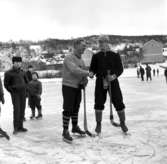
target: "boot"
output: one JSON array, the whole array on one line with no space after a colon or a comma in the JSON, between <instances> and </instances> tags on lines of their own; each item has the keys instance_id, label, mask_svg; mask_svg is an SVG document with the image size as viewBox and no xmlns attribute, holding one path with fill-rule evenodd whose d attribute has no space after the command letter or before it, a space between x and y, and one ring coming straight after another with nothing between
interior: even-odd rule
<instances>
[{"instance_id":1,"label":"boot","mask_svg":"<svg viewBox=\"0 0 167 164\"><path fill-rule=\"evenodd\" d=\"M125 112L126 111L122 110L117 112L120 120L120 125L123 132L125 133L129 130L128 129L125 123Z\"/></svg>"},{"instance_id":2,"label":"boot","mask_svg":"<svg viewBox=\"0 0 167 164\"><path fill-rule=\"evenodd\" d=\"M38 109L38 116L36 116L36 119L41 119L42 117L41 109Z\"/></svg>"},{"instance_id":3,"label":"boot","mask_svg":"<svg viewBox=\"0 0 167 164\"><path fill-rule=\"evenodd\" d=\"M63 140L68 143L72 143L73 139L70 135L69 131L66 129L64 129L63 132L62 137L63 135Z\"/></svg>"},{"instance_id":4,"label":"boot","mask_svg":"<svg viewBox=\"0 0 167 164\"><path fill-rule=\"evenodd\" d=\"M102 111L100 110L95 110L96 126L95 131L98 135L99 134L101 133L101 127L102 115Z\"/></svg>"},{"instance_id":5,"label":"boot","mask_svg":"<svg viewBox=\"0 0 167 164\"><path fill-rule=\"evenodd\" d=\"M27 132L28 130L26 128L22 127L17 130L20 132Z\"/></svg>"},{"instance_id":6,"label":"boot","mask_svg":"<svg viewBox=\"0 0 167 164\"><path fill-rule=\"evenodd\" d=\"M31 113L30 119L34 119L35 117L35 110L32 110L32 115Z\"/></svg>"},{"instance_id":7,"label":"boot","mask_svg":"<svg viewBox=\"0 0 167 164\"><path fill-rule=\"evenodd\" d=\"M78 113L73 113L72 116L72 133L76 133L82 136L86 135L85 134L85 132L81 130L79 126L78 125Z\"/></svg>"},{"instance_id":8,"label":"boot","mask_svg":"<svg viewBox=\"0 0 167 164\"><path fill-rule=\"evenodd\" d=\"M79 126L74 126L72 129L72 133L76 133L82 136L85 136L85 131L81 130Z\"/></svg>"}]
</instances>

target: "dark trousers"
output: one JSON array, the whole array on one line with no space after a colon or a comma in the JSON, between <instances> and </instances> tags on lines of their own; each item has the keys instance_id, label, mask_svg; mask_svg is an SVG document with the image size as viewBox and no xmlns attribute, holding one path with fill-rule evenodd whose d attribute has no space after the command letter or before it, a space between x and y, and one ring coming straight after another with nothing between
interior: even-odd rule
<instances>
[{"instance_id":1,"label":"dark trousers","mask_svg":"<svg viewBox=\"0 0 167 164\"><path fill-rule=\"evenodd\" d=\"M63 118L63 128L64 130L68 130L69 122L71 117L72 123L72 127L75 128L78 124L78 114L80 106L81 98L81 89L77 88L74 88L62 85L64 86L62 86L63 102L63 110L62 114Z\"/></svg>"},{"instance_id":2,"label":"dark trousers","mask_svg":"<svg viewBox=\"0 0 167 164\"><path fill-rule=\"evenodd\" d=\"M72 116L78 114L80 106L81 100L81 89L75 88L70 87L62 85L64 86L62 86L63 102L63 109L64 109L63 113L68 116Z\"/></svg>"},{"instance_id":3,"label":"dark trousers","mask_svg":"<svg viewBox=\"0 0 167 164\"><path fill-rule=\"evenodd\" d=\"M144 81L144 74L141 74L141 80Z\"/></svg>"},{"instance_id":4,"label":"dark trousers","mask_svg":"<svg viewBox=\"0 0 167 164\"><path fill-rule=\"evenodd\" d=\"M107 92L109 92L109 89L104 89L103 84L103 80L102 78L98 78L96 79L95 94L95 107L94 105L95 110L102 110L104 109L104 105L106 101L107 96ZM111 82L111 88L112 102L116 110L119 111L123 110L125 107L124 103L123 102L122 92L121 91L118 80L117 79Z\"/></svg>"},{"instance_id":5,"label":"dark trousers","mask_svg":"<svg viewBox=\"0 0 167 164\"><path fill-rule=\"evenodd\" d=\"M150 74L146 75L146 79L148 82L148 79L152 80L152 78Z\"/></svg>"},{"instance_id":6,"label":"dark trousers","mask_svg":"<svg viewBox=\"0 0 167 164\"><path fill-rule=\"evenodd\" d=\"M11 96L14 110L13 111L13 121L14 129L17 130L21 128L23 128L23 123L25 110L26 98L26 92L24 91L18 91L20 92L15 92L11 93Z\"/></svg>"},{"instance_id":7,"label":"dark trousers","mask_svg":"<svg viewBox=\"0 0 167 164\"><path fill-rule=\"evenodd\" d=\"M41 112L41 98L35 95L31 96L33 95L29 95L29 104L32 111L33 112L35 113L35 108L39 109L38 110L38 112Z\"/></svg>"}]
</instances>

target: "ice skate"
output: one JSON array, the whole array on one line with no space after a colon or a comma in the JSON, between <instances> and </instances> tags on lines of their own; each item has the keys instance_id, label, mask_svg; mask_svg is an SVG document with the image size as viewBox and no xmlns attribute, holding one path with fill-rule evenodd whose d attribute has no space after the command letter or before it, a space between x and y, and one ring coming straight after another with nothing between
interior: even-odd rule
<instances>
[{"instance_id":1,"label":"ice skate","mask_svg":"<svg viewBox=\"0 0 167 164\"><path fill-rule=\"evenodd\" d=\"M97 123L95 130L97 136L101 136L101 123Z\"/></svg>"},{"instance_id":2,"label":"ice skate","mask_svg":"<svg viewBox=\"0 0 167 164\"><path fill-rule=\"evenodd\" d=\"M63 130L63 135L62 133L63 139L63 141L71 144L73 140L73 139L70 135L69 131L67 130Z\"/></svg>"},{"instance_id":3,"label":"ice skate","mask_svg":"<svg viewBox=\"0 0 167 164\"><path fill-rule=\"evenodd\" d=\"M36 116L36 119L42 119L42 114L38 114L38 116Z\"/></svg>"},{"instance_id":4,"label":"ice skate","mask_svg":"<svg viewBox=\"0 0 167 164\"><path fill-rule=\"evenodd\" d=\"M85 137L86 135L85 131L82 130L78 127L80 126L76 126L72 128L72 133L79 135L82 137Z\"/></svg>"},{"instance_id":5,"label":"ice skate","mask_svg":"<svg viewBox=\"0 0 167 164\"><path fill-rule=\"evenodd\" d=\"M32 109L31 108L32 112L32 113L30 117L31 120L35 119L35 108L34 110Z\"/></svg>"},{"instance_id":6,"label":"ice skate","mask_svg":"<svg viewBox=\"0 0 167 164\"><path fill-rule=\"evenodd\" d=\"M20 129L19 127L18 132L27 132L29 130L23 127L21 128Z\"/></svg>"},{"instance_id":7,"label":"ice skate","mask_svg":"<svg viewBox=\"0 0 167 164\"><path fill-rule=\"evenodd\" d=\"M35 115L32 114L30 117L31 120L35 119Z\"/></svg>"},{"instance_id":8,"label":"ice skate","mask_svg":"<svg viewBox=\"0 0 167 164\"><path fill-rule=\"evenodd\" d=\"M7 133L0 128L0 137L4 137L8 140L10 140L10 138Z\"/></svg>"},{"instance_id":9,"label":"ice skate","mask_svg":"<svg viewBox=\"0 0 167 164\"><path fill-rule=\"evenodd\" d=\"M120 112L119 110L118 115L120 119L120 126L122 130L123 133L126 134L127 134L128 130L128 127L126 126L125 119L125 114L124 110L121 111Z\"/></svg>"},{"instance_id":10,"label":"ice skate","mask_svg":"<svg viewBox=\"0 0 167 164\"><path fill-rule=\"evenodd\" d=\"M128 132L128 129L125 123L121 123L120 125L123 132L126 133Z\"/></svg>"}]
</instances>

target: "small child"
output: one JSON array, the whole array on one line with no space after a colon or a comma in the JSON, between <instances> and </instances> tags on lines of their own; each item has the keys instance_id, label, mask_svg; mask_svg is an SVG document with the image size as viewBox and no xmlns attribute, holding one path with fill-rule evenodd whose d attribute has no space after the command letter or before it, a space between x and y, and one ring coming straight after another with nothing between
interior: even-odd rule
<instances>
[{"instance_id":1,"label":"small child","mask_svg":"<svg viewBox=\"0 0 167 164\"><path fill-rule=\"evenodd\" d=\"M29 97L29 101L30 105L29 103L32 112L32 116L31 114L30 119L34 119L34 118L38 119L42 118L42 113L41 109L42 111L41 102L42 87L42 83L38 80L39 76L38 78L38 74L37 72L33 72L32 75L32 80L29 82L28 87ZM38 112L38 114L35 118L35 108L37 108Z\"/></svg>"}]
</instances>

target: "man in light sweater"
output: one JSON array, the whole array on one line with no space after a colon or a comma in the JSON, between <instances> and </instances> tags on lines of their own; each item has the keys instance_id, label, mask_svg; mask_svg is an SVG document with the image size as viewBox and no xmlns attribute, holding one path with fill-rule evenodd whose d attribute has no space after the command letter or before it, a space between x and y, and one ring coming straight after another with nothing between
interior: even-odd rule
<instances>
[{"instance_id":1,"label":"man in light sweater","mask_svg":"<svg viewBox=\"0 0 167 164\"><path fill-rule=\"evenodd\" d=\"M63 104L63 110L62 114L63 120L63 133L62 135L65 142L71 143L73 139L70 134L68 129L69 125L70 117L72 121L72 131L73 133L77 133L80 135L85 135L85 132L80 129L78 125L78 115L80 106L81 98L81 89L86 86L87 82L87 77L89 73L85 68L85 66L83 60L81 59L81 55L82 55L85 49L85 45L83 41L79 40L75 40L73 46L73 53L67 56L64 60L62 75L62 84Z\"/></svg>"}]
</instances>

